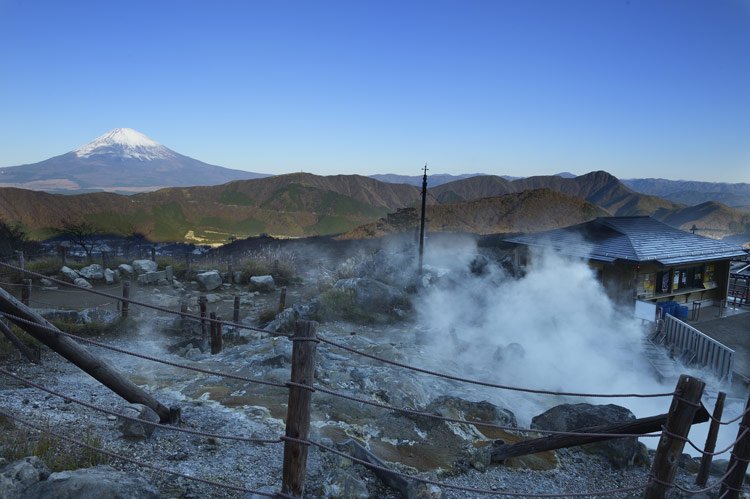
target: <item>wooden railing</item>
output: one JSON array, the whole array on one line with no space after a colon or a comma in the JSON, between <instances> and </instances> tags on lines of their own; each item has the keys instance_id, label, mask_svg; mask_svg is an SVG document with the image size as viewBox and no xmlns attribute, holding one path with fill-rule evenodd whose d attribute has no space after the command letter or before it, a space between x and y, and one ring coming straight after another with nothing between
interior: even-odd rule
<instances>
[{"instance_id":1,"label":"wooden railing","mask_svg":"<svg viewBox=\"0 0 750 499\"><path fill-rule=\"evenodd\" d=\"M665 319L666 343L674 346L681 352L688 352L693 355L684 360L689 364L696 364L708 369L722 380L731 383L733 371L735 352L721 343L708 336L691 326L668 314Z\"/></svg>"}]
</instances>

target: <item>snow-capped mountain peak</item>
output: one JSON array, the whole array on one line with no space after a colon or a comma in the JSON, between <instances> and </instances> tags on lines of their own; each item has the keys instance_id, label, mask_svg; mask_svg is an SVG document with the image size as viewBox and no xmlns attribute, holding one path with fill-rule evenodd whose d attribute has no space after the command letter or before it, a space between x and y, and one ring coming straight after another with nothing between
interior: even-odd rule
<instances>
[{"instance_id":1,"label":"snow-capped mountain peak","mask_svg":"<svg viewBox=\"0 0 750 499\"><path fill-rule=\"evenodd\" d=\"M89 158L93 156L99 156L116 157L124 159L150 160L171 158L175 156L174 152L143 134L131 128L116 128L98 137L91 142L73 151L76 156L82 158Z\"/></svg>"}]
</instances>

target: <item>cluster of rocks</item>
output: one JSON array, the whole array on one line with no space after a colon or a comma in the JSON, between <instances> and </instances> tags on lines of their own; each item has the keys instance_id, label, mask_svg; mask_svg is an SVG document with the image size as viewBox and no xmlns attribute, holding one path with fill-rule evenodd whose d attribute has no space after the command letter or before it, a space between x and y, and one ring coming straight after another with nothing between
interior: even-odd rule
<instances>
[{"instance_id":1,"label":"cluster of rocks","mask_svg":"<svg viewBox=\"0 0 750 499\"><path fill-rule=\"evenodd\" d=\"M203 291L213 291L225 284L238 284L242 282L242 273L238 271L223 274L217 270L211 270L198 273L194 278ZM269 275L261 275L259 276L251 276L249 279L249 284L252 289L261 292L270 292L277 288L273 276Z\"/></svg>"},{"instance_id":2,"label":"cluster of rocks","mask_svg":"<svg viewBox=\"0 0 750 499\"><path fill-rule=\"evenodd\" d=\"M0 458L0 498L5 499L23 498L27 499L66 498L97 498L126 499L156 499L160 496L159 491L144 478L140 476L116 470L112 467L103 465L75 470L52 473L39 458L31 456L7 464Z\"/></svg>"},{"instance_id":3,"label":"cluster of rocks","mask_svg":"<svg viewBox=\"0 0 750 499\"><path fill-rule=\"evenodd\" d=\"M165 285L173 282L173 269L169 266L159 272L157 263L151 260L136 260L129 264L120 264L116 269L104 268L98 264L92 264L77 270L64 266L60 269L60 273L71 282L81 287L92 288L92 282L103 282L107 284L113 284L119 282L123 276L131 277L135 276L138 283L144 285L154 284Z\"/></svg>"}]
</instances>

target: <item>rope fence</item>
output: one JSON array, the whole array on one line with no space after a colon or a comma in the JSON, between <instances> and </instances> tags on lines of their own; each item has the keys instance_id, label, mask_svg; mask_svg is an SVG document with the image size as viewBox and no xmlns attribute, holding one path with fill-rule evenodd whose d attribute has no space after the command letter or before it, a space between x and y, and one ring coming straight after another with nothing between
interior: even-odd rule
<instances>
[{"instance_id":1,"label":"rope fence","mask_svg":"<svg viewBox=\"0 0 750 499\"><path fill-rule=\"evenodd\" d=\"M694 416L679 424L672 420L674 410L694 414L700 409L704 410L699 398L704 386L700 381L700 390L696 396L686 384L682 389L680 383L690 382L690 378L682 376L675 391L660 393L591 393L549 390L501 384L462 377L411 365L364 352L318 335L313 327L310 335L278 333L240 323L223 321L213 316L197 315L147 303L72 284L5 263L0 262L0 266L74 288L76 293L85 292L113 299L124 305L131 304L211 325L213 338L215 326L221 336L221 325L259 332L274 337L285 337L293 341L291 380L284 383L253 378L189 365L133 351L69 333L47 324L1 310L1 316L17 324L42 329L54 335L62 335L75 341L129 356L207 375L288 390L289 396L286 434L276 439L262 439L207 432L154 422L123 414L61 393L1 368L0 373L30 387L98 412L175 432L262 445L284 443L284 482L280 493L271 494L179 473L86 444L73 438L49 432L54 437L148 469L231 490L271 497L300 497L303 486L308 446L335 454L372 469L417 482L474 494L546 498L600 496L630 493L645 489L645 497L662 497L658 491L673 488L687 494L706 493L722 485L722 497L734 497L743 481L728 483L741 469L743 477L750 455L750 405L737 417L723 421L718 417L708 416L714 425L727 425L742 420L737 438L725 449L710 452L699 447L686 436ZM604 490L563 493L534 493L506 490L494 490L455 485L405 473L361 459L308 438L310 411L309 404L310 398L315 392L411 416L427 418L448 423L463 424L525 434L531 433L553 437L571 437L607 439L661 437L652 473L647 484ZM473 420L448 417L407 407L400 407L329 389L314 382L313 362L315 349L318 344L338 349L395 367L452 381L491 388L541 395L598 398L646 398L673 397L668 423L659 433L639 431L630 433L571 431L560 431L518 427ZM732 458L725 474L712 485L697 489L686 488L674 483L674 473L657 464L663 443L669 441L678 442L680 451L686 443L707 459L732 451ZM39 431L46 431L28 421L0 410L0 414ZM738 450L748 441L748 456Z\"/></svg>"},{"instance_id":2,"label":"rope fence","mask_svg":"<svg viewBox=\"0 0 750 499\"><path fill-rule=\"evenodd\" d=\"M146 468L157 472L171 475L212 486L244 493L253 494L268 497L282 497L290 499L294 499L294 497L286 494L278 493L270 493L248 488L202 478L170 470L130 457L124 456L120 454L93 446L76 439L39 426L23 418L0 409L0 414L6 418L43 433L62 441L67 442L103 455L130 463L142 468Z\"/></svg>"}]
</instances>

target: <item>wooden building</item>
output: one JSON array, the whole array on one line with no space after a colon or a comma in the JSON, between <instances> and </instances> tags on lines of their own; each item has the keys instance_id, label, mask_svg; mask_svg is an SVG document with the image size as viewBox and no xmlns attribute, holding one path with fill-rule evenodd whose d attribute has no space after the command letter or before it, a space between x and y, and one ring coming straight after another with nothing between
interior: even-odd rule
<instances>
[{"instance_id":1,"label":"wooden building","mask_svg":"<svg viewBox=\"0 0 750 499\"><path fill-rule=\"evenodd\" d=\"M741 247L680 230L646 216L630 217L603 217L581 224L549 231L519 235L504 240L516 247L520 263L529 256L528 248L551 247L565 255L587 259L607 292L615 301L625 304L638 300L652 302L674 301L684 305L696 302L717 304L727 297L731 259L748 258L748 252Z\"/></svg>"}]
</instances>

